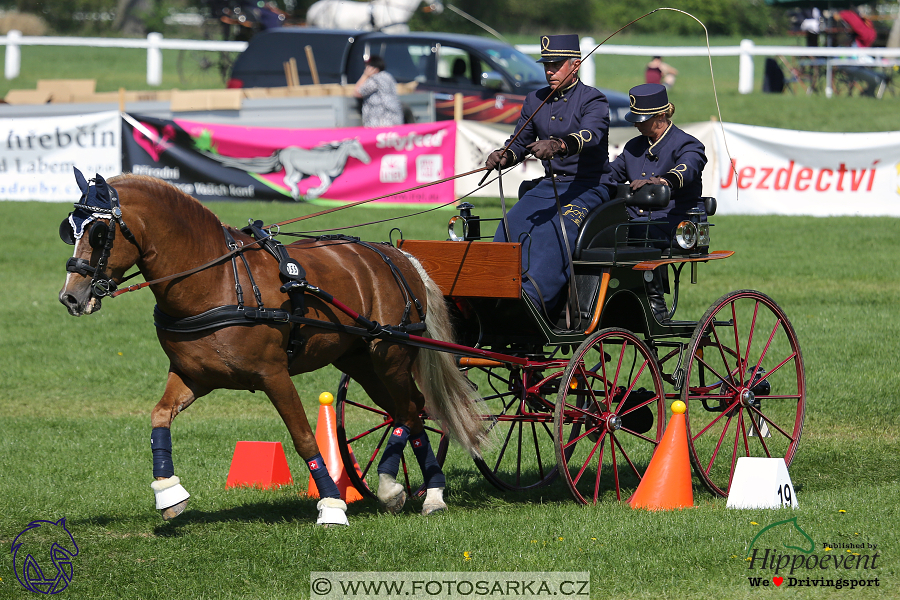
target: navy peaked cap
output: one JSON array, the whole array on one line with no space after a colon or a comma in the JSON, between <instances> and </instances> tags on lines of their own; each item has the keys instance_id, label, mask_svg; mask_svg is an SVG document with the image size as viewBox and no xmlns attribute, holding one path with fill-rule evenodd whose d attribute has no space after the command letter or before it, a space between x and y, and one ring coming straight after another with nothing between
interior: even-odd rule
<instances>
[{"instance_id":1,"label":"navy peaked cap","mask_svg":"<svg viewBox=\"0 0 900 600\"><path fill-rule=\"evenodd\" d=\"M541 58L536 62L545 63L556 62L572 58L581 59L581 53L578 34L563 34L561 35L546 35L541 37Z\"/></svg>"},{"instance_id":2,"label":"navy peaked cap","mask_svg":"<svg viewBox=\"0 0 900 600\"><path fill-rule=\"evenodd\" d=\"M630 112L624 116L625 120L632 123L639 123L647 120L657 114L667 111L670 105L667 96L666 88L660 84L648 83L635 86L629 91L630 105Z\"/></svg>"}]
</instances>

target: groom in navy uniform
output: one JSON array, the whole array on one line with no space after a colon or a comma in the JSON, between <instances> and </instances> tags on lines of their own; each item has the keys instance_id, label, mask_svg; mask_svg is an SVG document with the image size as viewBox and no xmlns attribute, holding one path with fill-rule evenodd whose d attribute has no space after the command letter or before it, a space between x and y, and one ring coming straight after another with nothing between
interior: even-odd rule
<instances>
[{"instance_id":1,"label":"groom in navy uniform","mask_svg":"<svg viewBox=\"0 0 900 600\"><path fill-rule=\"evenodd\" d=\"M660 84L642 84L632 88L629 92L631 107L625 119L634 124L641 134L626 143L621 154L610 164L610 172L603 177L603 182L613 190L617 184L630 183L631 190L636 190L648 184L661 184L671 188L671 196L668 205L658 210L649 210L628 206L629 215L633 223L643 220L666 221L665 225L647 225L649 237L660 240L660 245L667 247L679 222L687 219L687 210L698 207L702 193L702 171L707 161L703 144L698 140L677 127L670 121L676 109L668 100L666 88ZM658 321L663 321L669 317L663 294L667 287L667 271L659 269L653 271L654 279L647 283L648 300ZM637 228L631 227L630 235L635 236Z\"/></svg>"},{"instance_id":2,"label":"groom in navy uniform","mask_svg":"<svg viewBox=\"0 0 900 600\"><path fill-rule=\"evenodd\" d=\"M609 199L609 190L599 182L608 165L608 130L610 121L608 100L601 92L580 82L576 75L581 65L581 54L578 35L573 34L545 36L541 37L541 59L549 86L527 94L514 134L506 143L509 149L492 151L485 163L489 169L503 169L521 162L530 154L543 161L545 175L536 186L524 194L507 215L509 240L503 225L498 227L493 241L521 241L523 257L523 289L536 305L550 311L559 302L568 278L568 263L570 258L560 224L560 211L570 247L574 243L579 227L589 212Z\"/></svg>"},{"instance_id":3,"label":"groom in navy uniform","mask_svg":"<svg viewBox=\"0 0 900 600\"><path fill-rule=\"evenodd\" d=\"M633 191L647 184L663 184L671 187L671 200L665 208L651 211L630 207L629 214L634 219L666 220L669 226L651 228L651 236L668 241L677 224L686 219L687 210L698 206L699 199L702 195L702 171L707 161L703 144L694 137L675 126L670 119L676 111L668 99L666 88L660 84L643 84L633 87L629 92L631 108L624 118L635 125L641 134L626 143L621 154L610 165L610 171L602 181L614 188L616 184L629 183Z\"/></svg>"}]
</instances>

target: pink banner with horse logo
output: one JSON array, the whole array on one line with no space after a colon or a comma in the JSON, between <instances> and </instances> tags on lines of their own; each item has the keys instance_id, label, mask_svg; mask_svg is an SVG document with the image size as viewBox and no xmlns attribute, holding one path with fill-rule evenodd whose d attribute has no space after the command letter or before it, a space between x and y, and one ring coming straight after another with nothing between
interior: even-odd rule
<instances>
[{"instance_id":1,"label":"pink banner with horse logo","mask_svg":"<svg viewBox=\"0 0 900 600\"><path fill-rule=\"evenodd\" d=\"M174 175L175 183L199 199L227 198L258 199L275 198L312 201L320 199L351 202L385 196L380 202L438 204L452 201L454 197L453 181L430 185L454 173L456 124L452 122L414 124L387 128L354 128L306 130L274 128L256 128L178 120L170 122L171 126L136 118L141 126L133 127L131 142L135 142L151 160L167 167L161 176ZM172 159L183 165L176 174ZM133 172L143 172L142 165L136 164ZM196 181L189 181L191 173Z\"/></svg>"}]
</instances>

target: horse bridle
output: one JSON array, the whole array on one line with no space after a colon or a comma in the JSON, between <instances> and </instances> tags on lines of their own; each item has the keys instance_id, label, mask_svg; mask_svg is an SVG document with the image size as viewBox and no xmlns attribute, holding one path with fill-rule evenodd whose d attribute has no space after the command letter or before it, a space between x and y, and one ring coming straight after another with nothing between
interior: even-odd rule
<instances>
[{"instance_id":1,"label":"horse bridle","mask_svg":"<svg viewBox=\"0 0 900 600\"><path fill-rule=\"evenodd\" d=\"M70 257L66 264L66 271L84 276L91 276L91 290L95 297L102 298L111 294L117 289L118 284L105 272L115 238L116 226L120 228L124 238L137 247L138 253L142 253L140 245L124 221L117 191L104 181L110 200L110 208L92 206L85 203L87 192L83 194L78 202L74 204L76 210L81 209L89 213L104 215L98 218L109 218L109 224L99 220L92 225L87 233L89 246L94 250L101 249L101 254L95 266L91 266L90 261L82 258ZM74 238L71 242L62 234L64 226L69 225L68 218L61 223L60 236L65 242L74 244ZM122 279L123 282L139 275L140 270Z\"/></svg>"}]
</instances>

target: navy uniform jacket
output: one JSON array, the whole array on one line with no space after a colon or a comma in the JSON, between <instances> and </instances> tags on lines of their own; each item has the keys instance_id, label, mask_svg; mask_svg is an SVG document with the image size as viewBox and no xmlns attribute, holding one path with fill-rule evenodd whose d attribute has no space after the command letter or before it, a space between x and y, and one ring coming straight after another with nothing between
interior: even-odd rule
<instances>
[{"instance_id":1,"label":"navy uniform jacket","mask_svg":"<svg viewBox=\"0 0 900 600\"><path fill-rule=\"evenodd\" d=\"M550 86L527 94L515 131L522 131L509 148L513 154L515 163L522 162L528 153L526 146L539 139L559 138L566 143L566 157L555 157L551 160L554 173L564 181L575 178L598 182L608 163L608 131L610 122L608 101L603 93L577 80L573 85L554 94L537 113L536 117L524 125L553 90ZM548 161L543 161L546 176L550 175Z\"/></svg>"},{"instance_id":2,"label":"navy uniform jacket","mask_svg":"<svg viewBox=\"0 0 900 600\"><path fill-rule=\"evenodd\" d=\"M514 163L522 162L528 153L527 146L538 139L560 138L566 143L566 155L544 160L545 177L522 197L506 215L511 237L507 240L503 226L498 227L494 241L517 241L522 243L523 265L526 274L522 289L537 302L550 308L557 302L568 279L568 254L565 242L567 237L570 248L586 215L609 198L609 191L601 182L602 175L608 168L608 148L609 106L606 97L598 90L576 80L574 84L555 94L537 111L542 101L550 95L552 87L545 87L526 96L516 130L521 132L509 149L514 156ZM563 237L556 201L558 192L566 233ZM536 110L538 115L526 125L526 121ZM550 164L556 180L551 178Z\"/></svg>"},{"instance_id":3,"label":"navy uniform jacket","mask_svg":"<svg viewBox=\"0 0 900 600\"><path fill-rule=\"evenodd\" d=\"M704 145L698 140L672 124L655 144L651 144L648 137L638 136L627 142L622 152L610 165L610 173L602 180L613 188L616 184L654 177L664 178L669 184L672 191L670 203L664 208L651 211L628 207L631 218L647 218L668 221L672 229L685 218L687 210L696 207L702 194L702 171L707 161Z\"/></svg>"}]
</instances>

